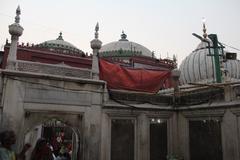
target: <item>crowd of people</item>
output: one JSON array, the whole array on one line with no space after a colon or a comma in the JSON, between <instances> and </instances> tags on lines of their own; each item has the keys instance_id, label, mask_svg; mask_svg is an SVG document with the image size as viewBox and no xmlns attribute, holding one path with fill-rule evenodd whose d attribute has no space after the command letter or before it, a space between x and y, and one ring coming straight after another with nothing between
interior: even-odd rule
<instances>
[{"instance_id":1,"label":"crowd of people","mask_svg":"<svg viewBox=\"0 0 240 160\"><path fill-rule=\"evenodd\" d=\"M68 148L63 145L56 150L53 150L53 147L48 143L46 139L42 138L40 138L36 143L36 144L32 151L30 160L71 160L71 156L68 150ZM16 143L16 136L14 132L10 130L6 131L4 131L0 133L0 143L1 141L0 150L0 160L26 160L25 155L27 151L31 148L31 145L29 144L25 144L21 152L20 153L16 153L12 150L12 146Z\"/></svg>"}]
</instances>

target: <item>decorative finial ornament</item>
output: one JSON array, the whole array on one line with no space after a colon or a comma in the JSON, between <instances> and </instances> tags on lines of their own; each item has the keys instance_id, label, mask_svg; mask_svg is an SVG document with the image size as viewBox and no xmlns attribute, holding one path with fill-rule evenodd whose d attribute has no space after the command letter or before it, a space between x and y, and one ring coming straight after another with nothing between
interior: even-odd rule
<instances>
[{"instance_id":1,"label":"decorative finial ornament","mask_svg":"<svg viewBox=\"0 0 240 160\"><path fill-rule=\"evenodd\" d=\"M58 36L57 40L63 40L62 33L61 31L59 34L59 38Z\"/></svg>"},{"instance_id":2,"label":"decorative finial ornament","mask_svg":"<svg viewBox=\"0 0 240 160\"><path fill-rule=\"evenodd\" d=\"M173 61L176 62L177 60L176 56L177 55L173 54Z\"/></svg>"},{"instance_id":3,"label":"decorative finial ornament","mask_svg":"<svg viewBox=\"0 0 240 160\"><path fill-rule=\"evenodd\" d=\"M95 27L95 39L98 39L98 34L99 28L99 24L98 21Z\"/></svg>"},{"instance_id":4,"label":"decorative finial ornament","mask_svg":"<svg viewBox=\"0 0 240 160\"><path fill-rule=\"evenodd\" d=\"M16 12L15 23L19 23L20 21L20 16L18 16L22 13L21 12L19 4L16 10Z\"/></svg>"},{"instance_id":5,"label":"decorative finial ornament","mask_svg":"<svg viewBox=\"0 0 240 160\"><path fill-rule=\"evenodd\" d=\"M23 29L19 23L20 23L20 16L21 12L20 7L19 5L16 10L15 23L11 24L9 27L9 32L13 37L11 38L15 38L19 39L17 38L22 35Z\"/></svg>"},{"instance_id":6,"label":"decorative finial ornament","mask_svg":"<svg viewBox=\"0 0 240 160\"><path fill-rule=\"evenodd\" d=\"M206 25L205 26L206 19L204 18L202 19L203 25L203 37L206 39L208 35L207 36L206 30L207 32Z\"/></svg>"},{"instance_id":7,"label":"decorative finial ornament","mask_svg":"<svg viewBox=\"0 0 240 160\"><path fill-rule=\"evenodd\" d=\"M99 35L98 33L99 29L99 24L98 21L95 27L95 40L94 38L91 42L91 47L92 49L96 49L99 50L101 48L102 42L98 39Z\"/></svg>"},{"instance_id":8,"label":"decorative finial ornament","mask_svg":"<svg viewBox=\"0 0 240 160\"><path fill-rule=\"evenodd\" d=\"M128 41L127 39L127 35L123 32L125 31L122 31L121 38L119 41Z\"/></svg>"},{"instance_id":9,"label":"decorative finial ornament","mask_svg":"<svg viewBox=\"0 0 240 160\"><path fill-rule=\"evenodd\" d=\"M17 58L17 54L18 40L19 38L22 34L24 29L23 28L19 23L20 21L20 16L21 12L20 7L19 5L16 10L15 22L13 24L9 25L9 32L11 36L11 42L9 52L7 59L7 64L6 68L15 70L17 62L16 63Z\"/></svg>"}]
</instances>

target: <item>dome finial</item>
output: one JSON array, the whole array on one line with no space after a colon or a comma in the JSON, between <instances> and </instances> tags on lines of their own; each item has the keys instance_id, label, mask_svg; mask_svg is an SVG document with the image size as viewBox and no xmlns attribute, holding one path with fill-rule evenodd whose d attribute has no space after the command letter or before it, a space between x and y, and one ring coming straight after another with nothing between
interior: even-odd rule
<instances>
[{"instance_id":1,"label":"dome finial","mask_svg":"<svg viewBox=\"0 0 240 160\"><path fill-rule=\"evenodd\" d=\"M206 21L206 20L203 16L202 20L203 24L203 37L206 39L208 35L207 35L206 31L207 31L205 23Z\"/></svg>"},{"instance_id":2,"label":"dome finial","mask_svg":"<svg viewBox=\"0 0 240 160\"><path fill-rule=\"evenodd\" d=\"M59 38L58 36L57 40L63 40L62 33L61 31L59 34Z\"/></svg>"},{"instance_id":3,"label":"dome finial","mask_svg":"<svg viewBox=\"0 0 240 160\"><path fill-rule=\"evenodd\" d=\"M118 41L129 41L125 38L127 38L127 36L122 29L121 39Z\"/></svg>"}]
</instances>

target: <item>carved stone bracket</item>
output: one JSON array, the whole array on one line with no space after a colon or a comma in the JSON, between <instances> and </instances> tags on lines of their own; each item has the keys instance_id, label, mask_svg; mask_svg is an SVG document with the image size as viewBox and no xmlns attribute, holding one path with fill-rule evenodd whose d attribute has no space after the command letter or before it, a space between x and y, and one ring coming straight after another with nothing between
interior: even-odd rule
<instances>
[{"instance_id":1,"label":"carved stone bracket","mask_svg":"<svg viewBox=\"0 0 240 160\"><path fill-rule=\"evenodd\" d=\"M234 108L230 109L231 112L237 116L240 116L240 108Z\"/></svg>"}]
</instances>

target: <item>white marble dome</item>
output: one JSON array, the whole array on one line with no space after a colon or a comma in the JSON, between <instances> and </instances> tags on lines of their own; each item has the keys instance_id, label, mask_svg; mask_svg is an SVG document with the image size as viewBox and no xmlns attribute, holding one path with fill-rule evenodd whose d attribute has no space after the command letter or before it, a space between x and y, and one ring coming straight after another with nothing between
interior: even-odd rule
<instances>
[{"instance_id":1,"label":"white marble dome","mask_svg":"<svg viewBox=\"0 0 240 160\"><path fill-rule=\"evenodd\" d=\"M103 45L99 52L101 55L101 53L112 52L121 51L128 51L137 52L141 54L139 55L145 56L152 57L152 54L153 55L151 51L145 47L137 43L129 41L125 38L127 38L127 35L123 33L122 32L121 39L118 41L116 41ZM109 56L111 56L110 54Z\"/></svg>"},{"instance_id":2,"label":"white marble dome","mask_svg":"<svg viewBox=\"0 0 240 160\"><path fill-rule=\"evenodd\" d=\"M213 56L209 56L208 57L209 53L208 43L205 42L201 42L198 46L196 50L195 50L183 60L179 68L181 72L180 79L180 83L183 84L199 82L211 83L215 81L215 69L214 62L215 64L214 58ZM240 61L238 60L227 60L227 62L223 63L224 69L227 70L229 77L233 79L239 79L240 77ZM215 51L211 48L210 51L212 55ZM219 54L222 54L222 50L220 48L219 50ZM209 39L210 45L212 47L212 43Z\"/></svg>"},{"instance_id":3,"label":"white marble dome","mask_svg":"<svg viewBox=\"0 0 240 160\"><path fill-rule=\"evenodd\" d=\"M57 39L53 40L49 40L39 44L38 46L43 48L47 48L53 51L55 50L56 51L62 51L64 53L78 53L76 54L82 55L85 53L79 49L72 44L64 40L62 36L62 34L60 31L59 37Z\"/></svg>"}]
</instances>

